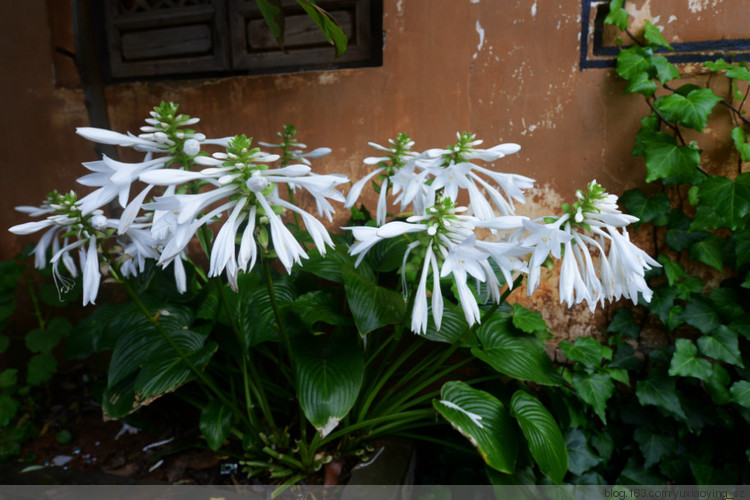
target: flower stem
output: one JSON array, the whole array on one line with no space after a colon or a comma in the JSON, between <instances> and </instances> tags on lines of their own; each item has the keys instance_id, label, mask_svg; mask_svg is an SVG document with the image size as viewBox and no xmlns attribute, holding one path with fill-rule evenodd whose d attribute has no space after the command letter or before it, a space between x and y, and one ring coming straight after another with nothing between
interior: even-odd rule
<instances>
[{"instance_id":1,"label":"flower stem","mask_svg":"<svg viewBox=\"0 0 750 500\"><path fill-rule=\"evenodd\" d=\"M265 255L262 261L266 285L272 307L277 323L278 331L287 353L289 360L289 366L294 367L291 345L289 338L286 333L276 298L275 292L273 288L273 284L270 266Z\"/></svg>"}]
</instances>

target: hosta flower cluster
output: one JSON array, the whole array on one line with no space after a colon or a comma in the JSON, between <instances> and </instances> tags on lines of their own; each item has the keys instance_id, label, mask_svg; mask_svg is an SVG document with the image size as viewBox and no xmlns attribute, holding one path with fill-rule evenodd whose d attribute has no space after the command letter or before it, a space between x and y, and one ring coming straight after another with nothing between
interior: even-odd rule
<instances>
[{"instance_id":1,"label":"hosta flower cluster","mask_svg":"<svg viewBox=\"0 0 750 500\"><path fill-rule=\"evenodd\" d=\"M453 299L461 306L469 326L481 321L480 302L501 302L501 290L525 274L530 295L540 284L541 270L550 258L561 259L560 299L571 305L586 301L592 310L600 302L626 297L636 302L639 293L651 300L644 272L657 263L629 241L626 226L638 219L618 211L617 199L594 181L558 214L533 220L515 213L517 204L525 201L524 193L535 181L525 176L497 171L492 162L519 151L520 145L508 143L481 150L482 141L467 133L459 134L456 144L440 149L413 151L414 141L402 133L386 147L371 143L381 155L364 159L364 165L376 167L352 185L347 197L340 190L350 180L344 175L313 173L310 160L331 153L326 147L305 153L306 146L295 141L296 129L285 125L279 144L260 143L265 147L281 149L281 155L262 151L245 135L211 140L189 128L199 120L177 113L177 105L167 102L155 108L139 136L92 128L78 128L79 135L96 142L127 147L146 153L142 162L126 163L105 157L83 165L92 172L80 178L79 183L96 189L79 200L74 193L53 195L39 208L19 207L24 212L47 219L14 226L11 231L20 235L47 229L35 250L36 267L45 267L49 248L57 287L64 291L82 270L85 304L96 300L103 266L122 278L142 272L147 259L154 259L162 267L173 266L177 289L186 290L184 260L188 258L190 242L197 236L210 243L208 278L225 274L229 285L237 291L239 273L252 270L261 255L276 257L288 273L307 258L310 248L296 238L293 229L304 226L313 245L322 256L334 242L320 218L333 219L335 201L352 208L369 182L378 190L376 216L370 225L347 227L355 239L349 250L358 266L372 247L385 239L404 238L408 242L402 259L403 294L413 305L410 324L414 332L425 333L430 316L439 331L444 309L444 291L454 289ZM294 196L301 190L316 204L317 217L294 204ZM122 213L118 219L105 217L104 210L116 201ZM418 270L410 284L406 278L409 266ZM388 221L390 207L396 207L396 220ZM218 227L212 242L207 227ZM70 253L78 252L78 266ZM139 192L130 196L135 184Z\"/></svg>"}]
</instances>

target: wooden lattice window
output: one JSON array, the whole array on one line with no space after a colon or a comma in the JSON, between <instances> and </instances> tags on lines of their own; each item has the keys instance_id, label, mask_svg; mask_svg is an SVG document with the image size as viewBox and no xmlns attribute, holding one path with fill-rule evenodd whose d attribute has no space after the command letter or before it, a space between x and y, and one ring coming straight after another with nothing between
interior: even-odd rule
<instances>
[{"instance_id":1,"label":"wooden lattice window","mask_svg":"<svg viewBox=\"0 0 750 500\"><path fill-rule=\"evenodd\" d=\"M281 0L286 16L285 51L281 50L266 25L254 0L106 0L104 9L109 77L112 81L122 80L268 73L381 65L382 48L382 0L318 0L317 4L330 13L348 37L349 47L343 56L336 58L334 48L327 43L324 36L294 0Z\"/></svg>"}]
</instances>

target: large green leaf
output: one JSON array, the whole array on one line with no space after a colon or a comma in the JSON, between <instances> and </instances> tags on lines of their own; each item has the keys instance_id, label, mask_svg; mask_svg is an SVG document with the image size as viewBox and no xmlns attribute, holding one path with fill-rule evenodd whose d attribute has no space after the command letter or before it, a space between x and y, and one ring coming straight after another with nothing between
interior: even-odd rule
<instances>
[{"instance_id":1,"label":"large green leaf","mask_svg":"<svg viewBox=\"0 0 750 500\"><path fill-rule=\"evenodd\" d=\"M565 441L558 425L550 413L538 399L524 391L519 390L514 393L510 401L511 414L517 421L528 442L530 451L541 472L558 484L563 479L568 469L568 456Z\"/></svg>"},{"instance_id":2,"label":"large green leaf","mask_svg":"<svg viewBox=\"0 0 750 500\"><path fill-rule=\"evenodd\" d=\"M164 341L156 329L150 326L134 329L126 333L120 337L114 347L108 370L108 385L113 386L140 369L154 350Z\"/></svg>"},{"instance_id":3,"label":"large green leaf","mask_svg":"<svg viewBox=\"0 0 750 500\"><path fill-rule=\"evenodd\" d=\"M675 341L675 352L669 367L669 375L673 376L694 377L703 380L708 380L712 373L710 361L697 357L697 348L691 340L682 338Z\"/></svg>"},{"instance_id":4,"label":"large green leaf","mask_svg":"<svg viewBox=\"0 0 750 500\"><path fill-rule=\"evenodd\" d=\"M518 453L517 430L507 410L499 400L487 392L475 389L462 382L455 381L444 384L441 390L441 399L432 401L435 409L477 448L482 457L489 466L504 473L511 474L515 471L516 458Z\"/></svg>"},{"instance_id":5,"label":"large green leaf","mask_svg":"<svg viewBox=\"0 0 750 500\"><path fill-rule=\"evenodd\" d=\"M496 314L477 329L476 334L482 344L482 348L473 348L471 352L474 356L488 364L501 373L522 380L528 380L543 385L559 385L560 381L555 372L552 364L542 344L532 335L518 332L512 324L512 319L506 315Z\"/></svg>"},{"instance_id":6,"label":"large green leaf","mask_svg":"<svg viewBox=\"0 0 750 500\"><path fill-rule=\"evenodd\" d=\"M296 385L299 402L307 418L323 437L332 431L350 410L356 401L364 378L364 356L357 338L352 335L339 335L321 336L300 336L295 339L293 346Z\"/></svg>"},{"instance_id":7,"label":"large green leaf","mask_svg":"<svg viewBox=\"0 0 750 500\"><path fill-rule=\"evenodd\" d=\"M698 131L702 131L706 125L708 117L716 104L722 100L720 97L716 96L712 90L707 88L699 88L689 91L685 96L678 92L659 98L654 102L654 106L662 115L667 121L674 122L684 126Z\"/></svg>"},{"instance_id":8,"label":"large green leaf","mask_svg":"<svg viewBox=\"0 0 750 500\"><path fill-rule=\"evenodd\" d=\"M732 130L730 134L733 140L735 146L740 154L742 161L750 161L750 143L747 142L746 134L740 125Z\"/></svg>"},{"instance_id":9,"label":"large green leaf","mask_svg":"<svg viewBox=\"0 0 750 500\"><path fill-rule=\"evenodd\" d=\"M166 393L174 390L193 379L195 375L171 345L164 340L151 354L136 377L134 384L136 400L140 405L146 405ZM180 330L168 332L174 342L197 369L201 371L218 347L215 342L205 343L205 336L189 330Z\"/></svg>"},{"instance_id":10,"label":"large green leaf","mask_svg":"<svg viewBox=\"0 0 750 500\"><path fill-rule=\"evenodd\" d=\"M206 440L207 445L213 450L217 450L220 448L227 436L231 427L233 414L231 408L227 406L219 399L212 399L200 414L199 427Z\"/></svg>"},{"instance_id":11,"label":"large green leaf","mask_svg":"<svg viewBox=\"0 0 750 500\"><path fill-rule=\"evenodd\" d=\"M276 330L276 317L267 287L258 276L252 275L240 275L244 277L240 284L239 301L237 305L237 323L243 334L244 349L246 350L262 342L279 340ZM282 278L273 281L272 287L277 306L281 312L296 300L296 292L293 283L288 278Z\"/></svg>"},{"instance_id":12,"label":"large green leaf","mask_svg":"<svg viewBox=\"0 0 750 500\"><path fill-rule=\"evenodd\" d=\"M292 305L291 309L297 314L308 329L312 329L316 322L320 322L332 325L352 325L351 318L341 314L341 305L337 302L336 297L327 291L317 290L299 296Z\"/></svg>"},{"instance_id":13,"label":"large green leaf","mask_svg":"<svg viewBox=\"0 0 750 500\"><path fill-rule=\"evenodd\" d=\"M663 370L655 369L650 372L647 378L636 383L636 395L641 406L652 405L665 409L685 420L686 415L683 409L676 391L676 380L666 374Z\"/></svg>"},{"instance_id":14,"label":"large green leaf","mask_svg":"<svg viewBox=\"0 0 750 500\"><path fill-rule=\"evenodd\" d=\"M440 330L436 329L434 321L432 317L432 309L430 304L428 314L428 325L423 337L433 341L442 342L452 344L462 339L462 346L476 347L479 343L475 334L471 334L467 338L463 338L467 331L469 331L469 327L462 309L459 305L453 304L447 301L444 306Z\"/></svg>"},{"instance_id":15,"label":"large green leaf","mask_svg":"<svg viewBox=\"0 0 750 500\"><path fill-rule=\"evenodd\" d=\"M642 75L646 73L647 77L653 77L655 70L651 62L651 51L642 47L635 46L622 50L618 53L616 70L619 76L627 80L637 80L643 78Z\"/></svg>"},{"instance_id":16,"label":"large green leaf","mask_svg":"<svg viewBox=\"0 0 750 500\"><path fill-rule=\"evenodd\" d=\"M600 373L595 373L591 374L579 372L574 372L572 378L571 383L575 390L577 395L585 402L591 406L602 421L606 424L606 403L613 393L615 387L610 376Z\"/></svg>"},{"instance_id":17,"label":"large green leaf","mask_svg":"<svg viewBox=\"0 0 750 500\"><path fill-rule=\"evenodd\" d=\"M374 282L358 273L353 268L343 270L343 276L348 305L351 311L360 334L364 335L383 326L400 322L406 313L406 305L401 294L391 289L378 286Z\"/></svg>"}]
</instances>

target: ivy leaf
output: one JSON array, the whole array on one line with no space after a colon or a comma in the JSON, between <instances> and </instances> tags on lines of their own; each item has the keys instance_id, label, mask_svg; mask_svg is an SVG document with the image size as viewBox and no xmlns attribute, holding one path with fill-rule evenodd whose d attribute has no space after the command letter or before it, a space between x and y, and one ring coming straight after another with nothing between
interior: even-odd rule
<instances>
[{"instance_id":1,"label":"ivy leaf","mask_svg":"<svg viewBox=\"0 0 750 500\"><path fill-rule=\"evenodd\" d=\"M630 308L621 307L616 310L612 320L607 327L607 332L611 333L620 334L629 338L636 338L639 336L641 329L639 325L633 320L633 312Z\"/></svg>"},{"instance_id":2,"label":"ivy leaf","mask_svg":"<svg viewBox=\"0 0 750 500\"><path fill-rule=\"evenodd\" d=\"M657 286L653 289L654 291L651 301L645 304L649 311L658 316L662 323L667 324L675 300L680 292L675 288L665 284Z\"/></svg>"},{"instance_id":3,"label":"ivy leaf","mask_svg":"<svg viewBox=\"0 0 750 500\"><path fill-rule=\"evenodd\" d=\"M669 95L658 98L654 102L654 106L662 115L666 120L699 131L703 131L707 123L708 117L717 103L722 100L720 97L716 96L712 90L707 88L700 88L692 90L683 96L679 91Z\"/></svg>"},{"instance_id":4,"label":"ivy leaf","mask_svg":"<svg viewBox=\"0 0 750 500\"><path fill-rule=\"evenodd\" d=\"M737 176L735 180L720 176L711 176L702 182L699 188L698 195L700 204L711 207L722 220L725 226L735 231L750 211L750 173L744 173Z\"/></svg>"},{"instance_id":5,"label":"ivy leaf","mask_svg":"<svg viewBox=\"0 0 750 500\"><path fill-rule=\"evenodd\" d=\"M746 134L741 126L738 126L731 131L730 135L733 140L734 144L736 148L740 154L742 161L750 161L750 143L748 143L746 138Z\"/></svg>"},{"instance_id":6,"label":"ivy leaf","mask_svg":"<svg viewBox=\"0 0 750 500\"><path fill-rule=\"evenodd\" d=\"M745 268L750 262L750 232L735 232L735 243L736 265L739 268Z\"/></svg>"},{"instance_id":7,"label":"ivy leaf","mask_svg":"<svg viewBox=\"0 0 750 500\"><path fill-rule=\"evenodd\" d=\"M732 396L732 401L741 406L750 409L750 383L746 380L740 380L731 385L730 392Z\"/></svg>"},{"instance_id":8,"label":"ivy leaf","mask_svg":"<svg viewBox=\"0 0 750 500\"><path fill-rule=\"evenodd\" d=\"M607 400L612 396L615 386L610 377L600 373L588 374L577 372L572 375L571 383L575 389L577 394L581 399L592 407L603 423L607 422L605 413Z\"/></svg>"},{"instance_id":9,"label":"ivy leaf","mask_svg":"<svg viewBox=\"0 0 750 500\"><path fill-rule=\"evenodd\" d=\"M648 19L646 22L644 29L644 37L649 44L654 45L661 47L664 47L670 50L674 50L672 46L667 43L660 30L657 26L653 25Z\"/></svg>"},{"instance_id":10,"label":"ivy leaf","mask_svg":"<svg viewBox=\"0 0 750 500\"><path fill-rule=\"evenodd\" d=\"M579 476L600 464L602 459L593 453L587 442L586 436L582 430L577 428L571 428L565 436L565 442L569 459L569 469L572 474Z\"/></svg>"},{"instance_id":11,"label":"ivy leaf","mask_svg":"<svg viewBox=\"0 0 750 500\"><path fill-rule=\"evenodd\" d=\"M626 89L625 93L637 93L649 97L653 96L658 89L657 85L647 73L640 73L632 79Z\"/></svg>"},{"instance_id":12,"label":"ivy leaf","mask_svg":"<svg viewBox=\"0 0 750 500\"><path fill-rule=\"evenodd\" d=\"M682 314L682 318L685 322L701 331L702 333L706 334L711 332L720 326L721 322L717 312L711 301L703 295L699 295L694 297L692 301L686 305Z\"/></svg>"},{"instance_id":13,"label":"ivy leaf","mask_svg":"<svg viewBox=\"0 0 750 500\"><path fill-rule=\"evenodd\" d=\"M0 389L6 389L13 386L17 384L18 378L18 369L14 368L8 368L0 372Z\"/></svg>"},{"instance_id":14,"label":"ivy leaf","mask_svg":"<svg viewBox=\"0 0 750 500\"><path fill-rule=\"evenodd\" d=\"M612 0L609 5L609 11L603 23L617 26L619 29L623 31L627 30L628 24L628 12L623 8L624 0Z\"/></svg>"},{"instance_id":15,"label":"ivy leaf","mask_svg":"<svg viewBox=\"0 0 750 500\"><path fill-rule=\"evenodd\" d=\"M651 50L636 46L629 48L623 49L618 53L616 70L619 76L626 80L631 81L643 79L645 73L645 78L649 78L653 75L654 69L651 60Z\"/></svg>"},{"instance_id":16,"label":"ivy leaf","mask_svg":"<svg viewBox=\"0 0 750 500\"><path fill-rule=\"evenodd\" d=\"M540 313L531 311L517 303L513 303L513 311L512 320L515 327L527 333L533 333L540 330L547 330L547 325Z\"/></svg>"},{"instance_id":17,"label":"ivy leaf","mask_svg":"<svg viewBox=\"0 0 750 500\"><path fill-rule=\"evenodd\" d=\"M675 452L677 448L677 443L674 437L661 434L654 433L645 427L638 427L633 435L644 457L644 467L649 468L653 465L659 463L662 458Z\"/></svg>"},{"instance_id":18,"label":"ivy leaf","mask_svg":"<svg viewBox=\"0 0 750 500\"><path fill-rule=\"evenodd\" d=\"M635 229L642 223L651 222L667 216L670 210L670 202L666 194L660 192L649 198L645 192L639 189L633 189L625 192L619 199L623 204L628 214L638 217L639 221L634 224Z\"/></svg>"},{"instance_id":19,"label":"ivy leaf","mask_svg":"<svg viewBox=\"0 0 750 500\"><path fill-rule=\"evenodd\" d=\"M672 261L669 257L664 254L660 254L657 258L658 262L662 265L670 286L674 286L675 283L685 277L686 274L683 266L677 262Z\"/></svg>"},{"instance_id":20,"label":"ivy leaf","mask_svg":"<svg viewBox=\"0 0 750 500\"><path fill-rule=\"evenodd\" d=\"M710 379L712 372L711 363L704 359L696 357L697 353L697 348L691 340L682 338L675 341L675 352L670 365L668 373L672 376L694 377L702 380L706 380Z\"/></svg>"},{"instance_id":21,"label":"ivy leaf","mask_svg":"<svg viewBox=\"0 0 750 500\"><path fill-rule=\"evenodd\" d=\"M513 394L510 404L512 416L516 419L528 443L528 448L532 456L539 467L540 471L556 483L561 482L568 469L569 463L565 441L558 425L550 413L539 400L524 391L518 390Z\"/></svg>"},{"instance_id":22,"label":"ivy leaf","mask_svg":"<svg viewBox=\"0 0 750 500\"><path fill-rule=\"evenodd\" d=\"M641 406L653 405L666 410L682 419L686 419L686 415L683 409L676 391L676 380L666 375L662 369L656 369L651 371L646 379L636 383L636 395Z\"/></svg>"},{"instance_id":23,"label":"ivy leaf","mask_svg":"<svg viewBox=\"0 0 750 500\"><path fill-rule=\"evenodd\" d=\"M561 342L559 346L563 354L570 360L579 362L588 367L598 367L601 363L602 359L612 360L612 350L608 347L603 345L591 337L580 337L573 343L566 341Z\"/></svg>"},{"instance_id":24,"label":"ivy leaf","mask_svg":"<svg viewBox=\"0 0 750 500\"><path fill-rule=\"evenodd\" d=\"M26 380L29 385L36 386L41 385L51 379L57 367L57 362L54 356L48 352L43 352L32 357L29 361L27 367L27 373Z\"/></svg>"},{"instance_id":25,"label":"ivy leaf","mask_svg":"<svg viewBox=\"0 0 750 500\"><path fill-rule=\"evenodd\" d=\"M707 237L696 242L691 245L689 251L689 257L693 260L701 262L722 272L723 266L722 249L724 241L722 238L714 234L712 234Z\"/></svg>"},{"instance_id":26,"label":"ivy leaf","mask_svg":"<svg viewBox=\"0 0 750 500\"><path fill-rule=\"evenodd\" d=\"M684 183L689 184L696 183L701 179L701 175L696 168L700 163L700 151L690 146L678 146L674 138L665 132L655 132L644 144L644 155L647 168L646 182L661 180L666 184Z\"/></svg>"},{"instance_id":27,"label":"ivy leaf","mask_svg":"<svg viewBox=\"0 0 750 500\"><path fill-rule=\"evenodd\" d=\"M714 363L712 366L712 377L703 385L711 397L713 402L718 405L724 405L732 401L731 395L728 389L728 385L731 380L731 377L728 372L724 369L720 363Z\"/></svg>"},{"instance_id":28,"label":"ivy leaf","mask_svg":"<svg viewBox=\"0 0 750 500\"><path fill-rule=\"evenodd\" d=\"M739 348L737 334L724 325L722 325L710 335L704 335L698 339L698 346L701 354L708 357L734 365L742 368L744 366Z\"/></svg>"},{"instance_id":29,"label":"ivy leaf","mask_svg":"<svg viewBox=\"0 0 750 500\"><path fill-rule=\"evenodd\" d=\"M513 424L508 411L498 399L486 392L475 389L462 382L455 381L444 384L441 390L441 400L433 400L433 407L477 448L485 462L491 467L507 474L512 474L515 470L518 450L517 429Z\"/></svg>"}]
</instances>

